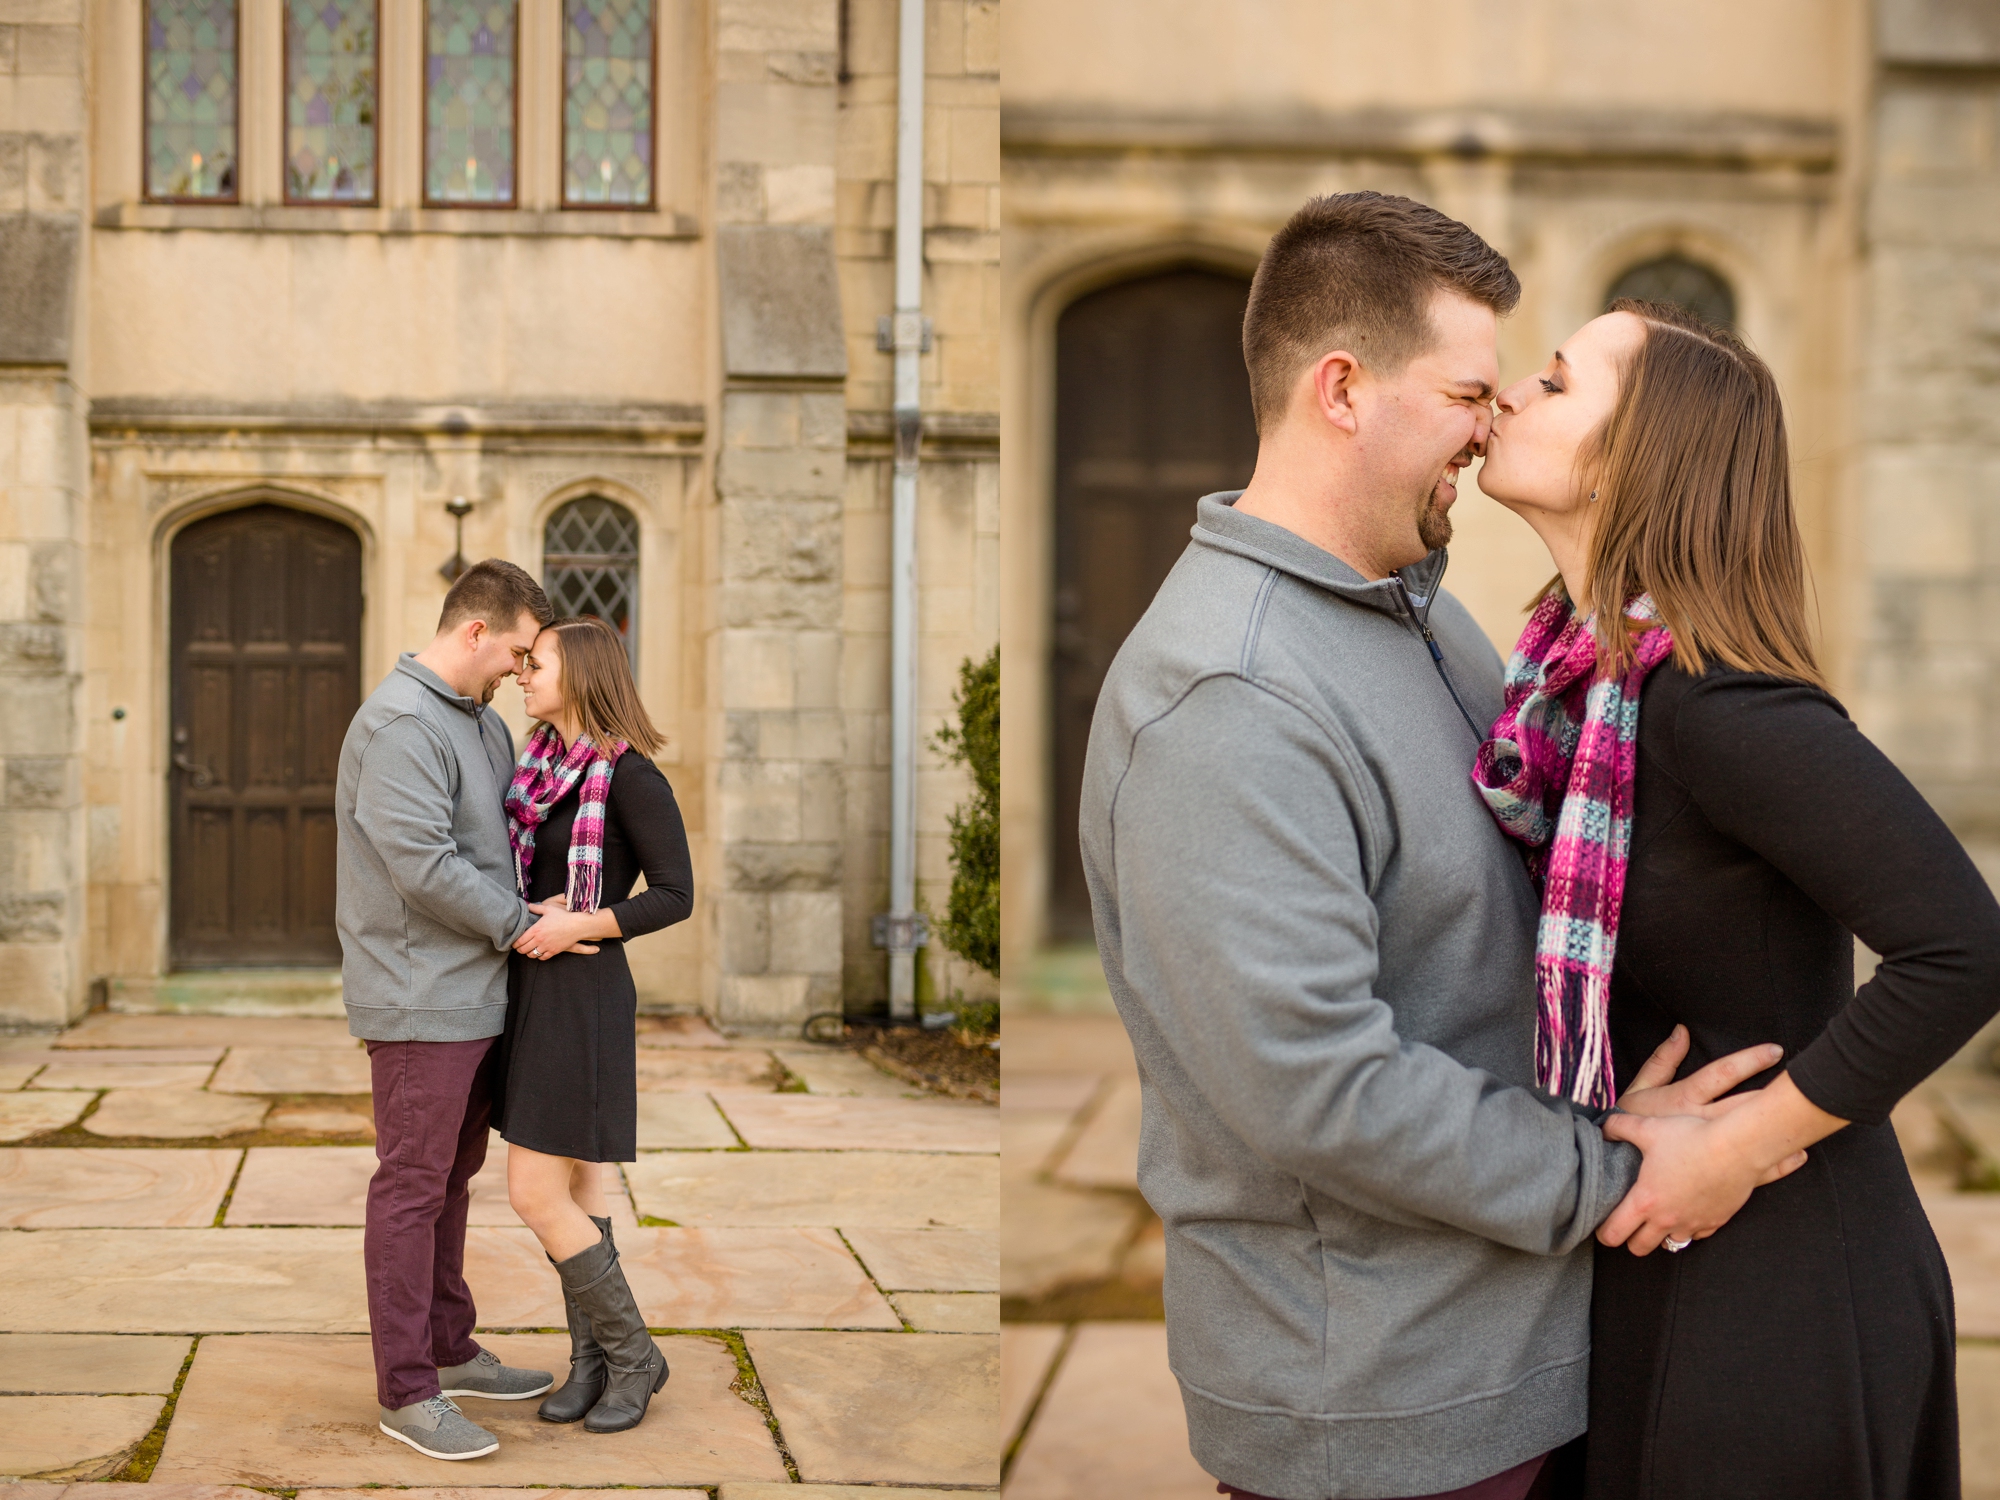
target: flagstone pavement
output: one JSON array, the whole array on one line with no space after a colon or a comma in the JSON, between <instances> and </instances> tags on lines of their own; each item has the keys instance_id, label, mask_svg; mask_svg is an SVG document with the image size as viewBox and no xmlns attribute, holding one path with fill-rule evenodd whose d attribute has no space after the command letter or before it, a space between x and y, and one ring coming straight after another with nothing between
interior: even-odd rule
<instances>
[{"instance_id":1,"label":"flagstone pavement","mask_svg":"<svg viewBox=\"0 0 2000 1500\"><path fill-rule=\"evenodd\" d=\"M1152 1500L1212 1500L1216 1484L1189 1455L1180 1394L1168 1365L1159 1293L1162 1264L1159 1225L1137 1193L1138 1079L1128 1042L1107 1001L1066 993L1064 1014L1009 1009L1003 1024L1001 1417L1006 1500L1083 1500L1140 1495ZM1973 1061L1996 1040L1991 1033L1899 1108L1894 1121L1953 1276L1959 1321L1959 1376L1965 1500L2000 1500L2000 1191L1961 1191L1961 1183L2000 1184L2000 1078Z\"/></svg>"},{"instance_id":2,"label":"flagstone pavement","mask_svg":"<svg viewBox=\"0 0 2000 1500\"><path fill-rule=\"evenodd\" d=\"M266 1500L258 1491L295 1490L312 1500L360 1500L356 1486L398 1486L412 1500L525 1500L558 1488L621 1486L644 1500L798 1500L891 1493L906 1500L993 1491L999 1482L999 1111L924 1094L841 1051L731 1040L695 1018L641 1018L639 1161L605 1169L621 1260L674 1373L639 1430L604 1436L538 1421L534 1402L461 1404L502 1439L498 1454L445 1469L378 1433L360 1256L365 1190L375 1164L366 1053L337 1020L94 1014L63 1034L0 1037L0 1482L0 1500L93 1500L103 1479L144 1480L162 1500ZM558 1283L538 1245L507 1206L504 1144L496 1137L473 1190L466 1271L480 1310L480 1342L512 1363L563 1371L568 1347Z\"/></svg>"}]
</instances>

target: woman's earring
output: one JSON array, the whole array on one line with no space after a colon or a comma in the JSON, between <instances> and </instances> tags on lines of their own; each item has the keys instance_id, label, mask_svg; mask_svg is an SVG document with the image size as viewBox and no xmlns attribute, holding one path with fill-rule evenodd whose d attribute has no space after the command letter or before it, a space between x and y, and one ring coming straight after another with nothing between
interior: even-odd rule
<instances>
[{"instance_id":1,"label":"woman's earring","mask_svg":"<svg viewBox=\"0 0 2000 1500\"><path fill-rule=\"evenodd\" d=\"M1590 502L1596 502L1598 498L1598 491L1593 489L1588 497Z\"/></svg>"}]
</instances>

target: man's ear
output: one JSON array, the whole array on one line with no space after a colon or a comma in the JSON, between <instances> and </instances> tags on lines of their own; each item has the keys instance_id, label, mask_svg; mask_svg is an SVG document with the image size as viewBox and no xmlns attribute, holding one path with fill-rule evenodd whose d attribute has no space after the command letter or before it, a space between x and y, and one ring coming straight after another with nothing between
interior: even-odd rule
<instances>
[{"instance_id":1,"label":"man's ear","mask_svg":"<svg viewBox=\"0 0 2000 1500\"><path fill-rule=\"evenodd\" d=\"M1360 374L1360 364L1350 352L1335 350L1322 356L1310 369L1310 388L1315 410L1320 420L1350 435L1357 431L1358 422L1353 397L1353 387Z\"/></svg>"},{"instance_id":2,"label":"man's ear","mask_svg":"<svg viewBox=\"0 0 2000 1500\"><path fill-rule=\"evenodd\" d=\"M488 630L487 623L481 620L475 619L467 623L465 638L468 645L474 652L479 649Z\"/></svg>"}]
</instances>

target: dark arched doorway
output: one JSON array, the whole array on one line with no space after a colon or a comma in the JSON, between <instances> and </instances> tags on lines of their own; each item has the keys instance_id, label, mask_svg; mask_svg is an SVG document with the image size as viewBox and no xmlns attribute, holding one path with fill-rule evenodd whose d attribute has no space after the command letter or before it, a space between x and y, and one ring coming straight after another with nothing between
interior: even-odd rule
<instances>
[{"instance_id":1,"label":"dark arched doorway","mask_svg":"<svg viewBox=\"0 0 2000 1500\"><path fill-rule=\"evenodd\" d=\"M361 545L354 532L337 522L283 506L262 503L204 519L181 531L172 544L171 720L172 891L170 905L171 959L175 968L327 965L341 958L334 922L335 861L334 792L341 743L360 699Z\"/></svg>"},{"instance_id":2,"label":"dark arched doorway","mask_svg":"<svg viewBox=\"0 0 2000 1500\"><path fill-rule=\"evenodd\" d=\"M1242 278L1191 267L1139 278L1087 295L1068 307L1057 324L1054 614L1051 669L1053 740L1049 936L1055 942L1089 941L1092 922L1077 840L1083 761L1097 694L1112 658L1185 548L1201 495L1246 484L1256 461L1256 437L1241 347L1241 325L1250 283Z\"/></svg>"}]
</instances>

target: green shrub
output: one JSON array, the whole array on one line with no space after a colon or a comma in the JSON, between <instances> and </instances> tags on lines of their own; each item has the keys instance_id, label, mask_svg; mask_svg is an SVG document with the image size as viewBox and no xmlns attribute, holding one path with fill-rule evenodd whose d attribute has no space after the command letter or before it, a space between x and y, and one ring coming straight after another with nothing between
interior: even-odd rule
<instances>
[{"instance_id":1,"label":"green shrub","mask_svg":"<svg viewBox=\"0 0 2000 1500\"><path fill-rule=\"evenodd\" d=\"M967 765L973 781L973 796L949 815L953 878L947 912L937 935L948 949L996 976L999 963L999 651L997 645L981 663L968 658L961 664L957 727L947 725L934 736L933 745L949 762Z\"/></svg>"}]
</instances>

